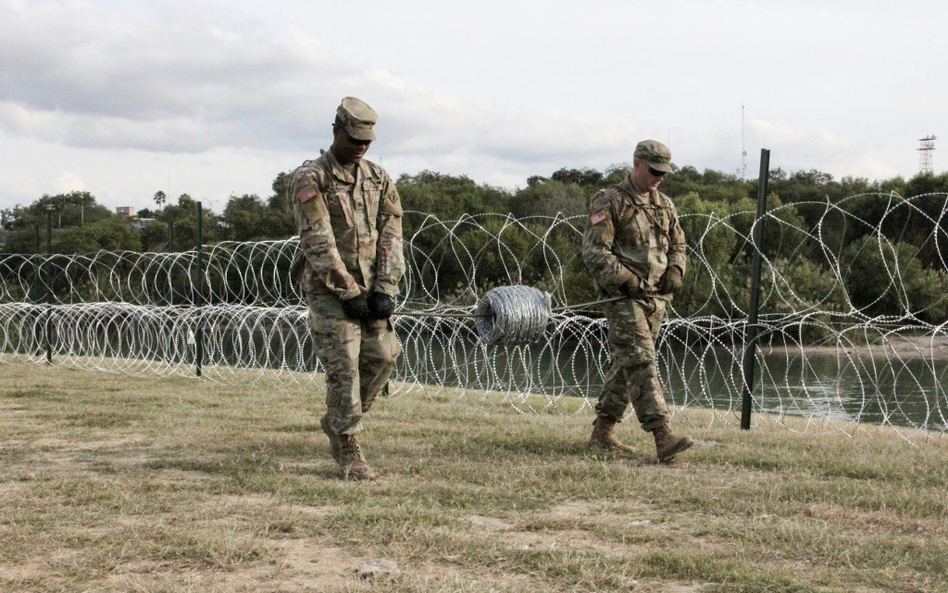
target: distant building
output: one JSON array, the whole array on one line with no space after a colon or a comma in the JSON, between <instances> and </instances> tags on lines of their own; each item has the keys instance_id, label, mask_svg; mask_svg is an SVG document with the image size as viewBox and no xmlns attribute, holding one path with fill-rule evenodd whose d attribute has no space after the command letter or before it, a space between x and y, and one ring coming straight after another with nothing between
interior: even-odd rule
<instances>
[{"instance_id":1,"label":"distant building","mask_svg":"<svg viewBox=\"0 0 948 593\"><path fill-rule=\"evenodd\" d=\"M145 226L150 223L155 222L154 218L143 217L145 218L137 218L129 223L130 228L137 231L143 231Z\"/></svg>"},{"instance_id":2,"label":"distant building","mask_svg":"<svg viewBox=\"0 0 948 593\"><path fill-rule=\"evenodd\" d=\"M133 207L116 207L116 214L120 216L131 217L135 216L135 212Z\"/></svg>"}]
</instances>

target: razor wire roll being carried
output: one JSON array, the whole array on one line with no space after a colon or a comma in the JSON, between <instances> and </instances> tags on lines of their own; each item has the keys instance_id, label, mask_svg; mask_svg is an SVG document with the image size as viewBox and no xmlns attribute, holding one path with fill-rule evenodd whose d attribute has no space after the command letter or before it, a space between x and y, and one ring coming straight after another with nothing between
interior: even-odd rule
<instances>
[{"instance_id":1,"label":"razor wire roll being carried","mask_svg":"<svg viewBox=\"0 0 948 593\"><path fill-rule=\"evenodd\" d=\"M499 345L514 345L534 343L542 339L552 313L551 294L529 286L516 285L497 287L487 292L478 302L475 313L477 329L480 342L488 346Z\"/></svg>"}]
</instances>

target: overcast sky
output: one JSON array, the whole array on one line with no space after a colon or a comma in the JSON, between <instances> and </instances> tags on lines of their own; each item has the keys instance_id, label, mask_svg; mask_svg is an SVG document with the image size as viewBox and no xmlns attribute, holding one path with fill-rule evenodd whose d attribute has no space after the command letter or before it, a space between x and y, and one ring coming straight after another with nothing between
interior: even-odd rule
<instances>
[{"instance_id":1,"label":"overcast sky","mask_svg":"<svg viewBox=\"0 0 948 593\"><path fill-rule=\"evenodd\" d=\"M273 178L329 146L335 109L343 95L355 95L378 111L377 138L366 157L382 164L393 177L426 170L469 176L476 182L516 189L531 175L549 175L562 167L603 169L631 161L632 148L639 139L654 138L670 144L674 163L737 174L746 161L746 178L757 178L761 148L771 149L771 167L879 179L914 176L919 170L919 138L945 133L944 148L931 153L936 174L948 169L948 82L946 75L948 3L930 1L736 0L440 1L80 0L58 1L0 0L0 208L29 204L43 195L87 189L105 206L153 207L154 192L165 191L173 202L184 192L220 213L231 194L270 195Z\"/></svg>"}]
</instances>

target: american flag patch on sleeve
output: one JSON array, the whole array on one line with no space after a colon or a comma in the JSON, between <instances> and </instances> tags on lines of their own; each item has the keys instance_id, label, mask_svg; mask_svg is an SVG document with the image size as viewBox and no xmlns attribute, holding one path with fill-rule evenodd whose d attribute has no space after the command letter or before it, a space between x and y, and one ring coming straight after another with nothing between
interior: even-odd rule
<instances>
[{"instance_id":1,"label":"american flag patch on sleeve","mask_svg":"<svg viewBox=\"0 0 948 593\"><path fill-rule=\"evenodd\" d=\"M316 190L312 186L308 186L298 192L296 196L300 203L304 203L315 197L317 194Z\"/></svg>"},{"instance_id":2,"label":"american flag patch on sleeve","mask_svg":"<svg viewBox=\"0 0 948 593\"><path fill-rule=\"evenodd\" d=\"M603 221L607 218L607 213L603 210L601 210L591 215L589 221L590 225L595 225Z\"/></svg>"}]
</instances>

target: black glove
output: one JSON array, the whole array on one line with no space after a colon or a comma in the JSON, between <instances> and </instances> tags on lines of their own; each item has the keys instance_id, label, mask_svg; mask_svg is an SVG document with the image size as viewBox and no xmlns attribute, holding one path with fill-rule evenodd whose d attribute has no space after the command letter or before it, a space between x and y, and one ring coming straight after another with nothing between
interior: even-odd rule
<instances>
[{"instance_id":1,"label":"black glove","mask_svg":"<svg viewBox=\"0 0 948 593\"><path fill-rule=\"evenodd\" d=\"M668 267L660 279L657 288L657 292L660 294L672 294L681 288L682 284L682 271L676 266Z\"/></svg>"},{"instance_id":2,"label":"black glove","mask_svg":"<svg viewBox=\"0 0 948 593\"><path fill-rule=\"evenodd\" d=\"M369 293L368 302L369 317L373 319L387 319L391 317L394 311L394 301L392 297L383 293L375 292Z\"/></svg>"},{"instance_id":3,"label":"black glove","mask_svg":"<svg viewBox=\"0 0 948 593\"><path fill-rule=\"evenodd\" d=\"M343 300L341 304L345 315L350 319L361 320L368 318L369 314L368 296L364 293L361 293L357 296L347 300Z\"/></svg>"},{"instance_id":4,"label":"black glove","mask_svg":"<svg viewBox=\"0 0 948 593\"><path fill-rule=\"evenodd\" d=\"M633 298L640 298L645 294L641 287L639 277L633 274L620 288L621 293Z\"/></svg>"}]
</instances>

